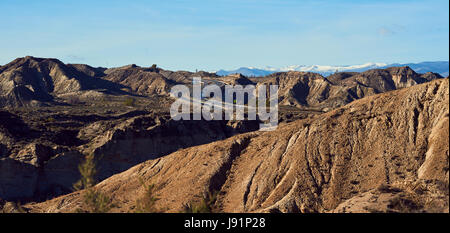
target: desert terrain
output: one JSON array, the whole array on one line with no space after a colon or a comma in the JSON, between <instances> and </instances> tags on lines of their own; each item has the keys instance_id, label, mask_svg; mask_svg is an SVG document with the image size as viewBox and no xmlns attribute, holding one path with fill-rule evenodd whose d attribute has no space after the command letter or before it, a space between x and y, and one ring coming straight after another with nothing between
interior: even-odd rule
<instances>
[{"instance_id":1,"label":"desert terrain","mask_svg":"<svg viewBox=\"0 0 450 233\"><path fill-rule=\"evenodd\" d=\"M431 72L420 74L408 67L394 67L357 72L337 72L326 77L316 73L292 71L275 73L262 77L247 77L237 74L222 76L207 72L169 71L152 64L147 67L141 67L133 64L115 68L92 67L84 64L65 64L57 59L29 57L15 59L0 68L0 212L58 213L92 212L90 204L108 207L94 209L101 212L161 212L266 213L433 212L449 212L449 78ZM267 132L259 131L259 121L244 120L196 121L174 121L168 112L174 100L170 95L171 88L179 84L192 86L193 77L201 77L203 81L231 85L278 85L279 123L277 130ZM88 180L80 169L86 162L91 157L94 167ZM92 204L86 200L93 191L103 202L95 198ZM88 185L77 189L75 184L84 179Z\"/></svg>"}]
</instances>

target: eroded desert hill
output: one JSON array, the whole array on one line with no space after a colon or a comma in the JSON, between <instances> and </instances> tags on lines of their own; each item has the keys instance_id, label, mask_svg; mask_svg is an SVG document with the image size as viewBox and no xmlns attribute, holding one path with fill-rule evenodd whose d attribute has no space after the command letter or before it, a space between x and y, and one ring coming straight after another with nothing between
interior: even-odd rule
<instances>
[{"instance_id":1,"label":"eroded desert hill","mask_svg":"<svg viewBox=\"0 0 450 233\"><path fill-rule=\"evenodd\" d=\"M326 113L280 126L276 131L244 133L224 140L180 150L163 157L147 161L101 182L95 187L111 196L116 205L114 212L128 212L134 210L137 198L143 196L144 190L140 180L157 185L157 206L165 212L181 212L184 204L201 200L206 193L217 192L218 196L215 204L215 211L234 212L375 212L379 211L390 212L449 212L449 142L448 138L449 118L449 80L446 78L407 88L367 97ZM81 205L81 191L40 203L25 205L30 212L73 212Z\"/></svg>"},{"instance_id":2,"label":"eroded desert hill","mask_svg":"<svg viewBox=\"0 0 450 233\"><path fill-rule=\"evenodd\" d=\"M38 202L73 192L74 183L81 177L77 167L86 155L93 154L98 161L98 180L110 185L134 192L142 192L137 182L121 184L120 177L134 179L140 176L158 185L162 198L158 205L166 211L180 211L184 204L201 199L206 192L220 192L215 210L231 212L258 211L357 211L363 209L374 209L379 203L366 202L378 196L383 200L397 199L419 186L428 191L416 199L444 200L443 206L448 206L448 193L441 198L440 183L419 181L415 183L414 174L442 181L440 170L448 171L448 141L439 140L449 122L441 121L440 127L435 127L438 107L447 111L438 100L448 103L448 90L442 87L449 80L432 73L418 74L407 67L373 70L361 73L339 73L326 77L313 73L297 72L277 73L267 77L250 78L240 75L221 77L205 72L170 71L155 67L141 67L134 65L107 69L81 64L65 64L56 59L24 57L0 67L0 207L4 201ZM200 76L209 83L224 84L276 84L280 86L279 130L273 133L254 132L258 129L258 121L236 121L188 122L171 120L168 111L173 100L168 95L170 88L177 84L192 85L192 77ZM115 194L121 203L116 211L133 211L134 197L119 192ZM417 210L440 211L432 207L418 202ZM51 211L72 211L72 206L61 206ZM375 185L385 182L391 187L374 190ZM48 207L43 203L31 206L32 211ZM149 170L149 176L135 172L140 168ZM353 105L360 106L353 111L347 110ZM432 147L432 141L444 142ZM382 180L383 163L386 176ZM424 85L410 87L425 82L431 82ZM397 190L385 193L378 190ZM400 192L393 185L403 187ZM448 186L448 175L443 184ZM399 186L397 181L408 181ZM388 211L387 205L379 211ZM428 92L432 85L439 86ZM407 101L400 96L413 98ZM390 92L385 95L375 95L384 92ZM370 100L376 100L376 107ZM358 102L347 104L361 98Z\"/></svg>"},{"instance_id":3,"label":"eroded desert hill","mask_svg":"<svg viewBox=\"0 0 450 233\"><path fill-rule=\"evenodd\" d=\"M263 78L252 78L252 80L258 80L258 84L274 84L279 85L279 101L281 105L288 105L306 109L310 108L327 111L339 107L343 106L355 100L372 95L403 88L423 83L436 79L443 78L438 74L432 73L418 74L408 67L392 67L385 69L379 69L371 70L360 73L344 73L346 72L337 73L325 78L319 74L303 72L287 72L275 73Z\"/></svg>"},{"instance_id":4,"label":"eroded desert hill","mask_svg":"<svg viewBox=\"0 0 450 233\"><path fill-rule=\"evenodd\" d=\"M103 95L138 95L142 96L167 95L173 85L192 82L190 77L196 75L202 75L206 77L216 77L215 75L205 72L194 73L181 71L175 72L163 70L155 67L139 67L135 65L130 65L122 67L106 69L106 68L96 68L83 64L65 64L57 59L28 57L18 58L11 62L5 65L0 67L0 107L13 107L34 106L70 104L70 99L74 96L83 99L87 99Z\"/></svg>"},{"instance_id":5,"label":"eroded desert hill","mask_svg":"<svg viewBox=\"0 0 450 233\"><path fill-rule=\"evenodd\" d=\"M385 69L370 70L362 73L337 73L325 78L318 73L300 72L282 72L272 74L266 77L248 78L241 75L230 75L226 77L219 77L214 74L201 71L196 73L181 71L174 72L156 67L142 67L131 65L115 68L96 68L82 64L65 64L56 59L26 57L19 58L0 68L0 107L12 107L72 104L74 97L78 100L88 102L92 99L105 98L111 95L139 96L143 97L168 96L172 86L179 84L191 85L193 77L197 76L207 80L212 80L234 85L238 84L243 85L254 84L258 85L271 84L279 85L279 101L281 105L292 106L302 109L313 109L323 111L328 111L364 97L415 85L436 79L443 78L438 74L432 73L418 74L408 67L393 67Z\"/></svg>"},{"instance_id":6,"label":"eroded desert hill","mask_svg":"<svg viewBox=\"0 0 450 233\"><path fill-rule=\"evenodd\" d=\"M82 91L98 89L107 90L112 93L124 93L120 89L124 87L119 85L99 78L102 69L97 69L84 65L67 65L56 59L52 59L28 57L24 57L15 60L6 65L1 67L0 72L0 107L40 106L46 103L50 103L54 102L54 98L64 94L73 93L78 93Z\"/></svg>"},{"instance_id":7,"label":"eroded desert hill","mask_svg":"<svg viewBox=\"0 0 450 233\"><path fill-rule=\"evenodd\" d=\"M85 155L92 154L98 158L98 173L96 178L100 181L125 170L147 160L161 157L180 149L224 139L234 135L257 130L259 125L257 121L173 121L168 114L160 113L150 113L130 112L126 114L107 116L93 116L65 115L66 119L80 118L71 124L81 124L81 127L70 130L52 129L55 131L39 131L31 128L17 116L9 113L0 111L0 162L0 198L4 200L21 202L43 200L71 192L73 184L80 179L78 167ZM50 122L49 128L57 127Z\"/></svg>"}]
</instances>

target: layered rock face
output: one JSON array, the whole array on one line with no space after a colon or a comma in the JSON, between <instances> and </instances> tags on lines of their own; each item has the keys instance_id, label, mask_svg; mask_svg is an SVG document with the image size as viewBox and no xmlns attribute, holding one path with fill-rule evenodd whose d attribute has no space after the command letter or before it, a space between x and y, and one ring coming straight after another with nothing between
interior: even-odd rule
<instances>
[{"instance_id":1,"label":"layered rock face","mask_svg":"<svg viewBox=\"0 0 450 233\"><path fill-rule=\"evenodd\" d=\"M98 78L102 76L102 69L93 68L86 65L67 65L56 59L52 59L29 57L24 57L15 60L6 65L1 67L0 72L0 107L42 106L54 102L54 98L63 94L73 93L85 90L104 89L113 92L119 93L123 86Z\"/></svg>"},{"instance_id":2,"label":"layered rock face","mask_svg":"<svg viewBox=\"0 0 450 233\"><path fill-rule=\"evenodd\" d=\"M168 95L172 86L178 84L191 84L193 76L204 77L218 77L215 74L204 72L195 73L182 71L173 72L154 67L141 67L134 65L108 69L100 67L96 68L83 64L65 64L56 59L29 57L19 58L0 68L0 107L12 107L53 105L59 101L54 97L66 97L72 95L80 96L89 91L96 91L105 92L110 94L133 95L151 96L160 95Z\"/></svg>"},{"instance_id":3,"label":"layered rock face","mask_svg":"<svg viewBox=\"0 0 450 233\"><path fill-rule=\"evenodd\" d=\"M19 58L0 68L0 107L13 107L32 106L53 105L60 101L54 98L59 97L63 98L69 95L74 95L79 96L84 94L88 91L98 91L113 94L142 95L146 96L161 95L167 95L170 91L170 87L177 84L178 81L187 83L191 81L188 77L195 75L194 73L186 72L177 72L165 71L158 68L144 68L133 65L122 67L109 69L103 68L96 68L82 64L65 64L56 59L39 58L31 57ZM203 75L215 75L204 72Z\"/></svg>"},{"instance_id":4,"label":"layered rock face","mask_svg":"<svg viewBox=\"0 0 450 233\"><path fill-rule=\"evenodd\" d=\"M184 204L201 200L207 193L218 193L215 205L216 211L233 212L388 212L448 212L449 150L448 132L449 124L449 79L441 79L432 82L364 98L332 111L307 119L283 125L273 132L255 132L238 135L224 140L180 150L161 158L149 160L126 171L108 178L96 186L102 192L110 194L116 205L115 212L133 211L137 199L145 192L140 180L155 184L159 200L156 205L165 212L181 212ZM45 202L25 206L32 212L70 212L78 208L82 200L80 191Z\"/></svg>"},{"instance_id":5,"label":"layered rock face","mask_svg":"<svg viewBox=\"0 0 450 233\"><path fill-rule=\"evenodd\" d=\"M240 75L231 75L227 77L218 77L214 74L203 72L194 73L183 71L172 72L155 67L141 67L134 65L108 69L104 68L96 68L81 64L65 64L56 59L49 59L30 57L19 58L0 68L0 107L11 107L30 106L53 105L62 101L56 97L64 99L73 98L72 96L93 98L104 93L126 95L137 95L150 97L159 96L168 96L172 86L179 84L192 85L192 77L200 77L233 85L266 84L274 84L279 85L279 101L281 105L293 106L305 109L312 109L328 111L364 97L415 85L436 79L443 78L438 74L430 73L418 74L408 67L395 67L377 70L372 70L361 73L337 73L326 78L317 73L295 72L284 72L272 74L266 77L250 78Z\"/></svg>"},{"instance_id":6,"label":"layered rock face","mask_svg":"<svg viewBox=\"0 0 450 233\"><path fill-rule=\"evenodd\" d=\"M1 92L0 103L1 107L10 105L13 106L22 106L27 104L33 100L40 101L50 101L53 97L49 94L53 92L58 93L68 91L77 91L81 89L81 82L65 69L63 64L57 60L45 59L36 59L29 57L20 59L17 59L1 68L0 77L0 94Z\"/></svg>"},{"instance_id":7,"label":"layered rock face","mask_svg":"<svg viewBox=\"0 0 450 233\"><path fill-rule=\"evenodd\" d=\"M0 68L0 107L5 107L0 112L0 167L0 199L25 202L46 199L71 192L73 183L79 179L78 165L86 154L95 154L99 167L99 181L149 159L157 158L173 152L179 149L225 139L236 134L257 130L259 122L249 121L176 122L171 120L168 112L171 100L165 96L170 86L179 83L192 83L191 77L198 74L187 72L170 72L155 67L144 68L133 65L111 69L97 68L81 64L64 64L56 59L26 57L19 58ZM202 71L202 75L213 75ZM24 87L28 92L20 92ZM127 103L128 98L134 101Z\"/></svg>"},{"instance_id":8,"label":"layered rock face","mask_svg":"<svg viewBox=\"0 0 450 233\"><path fill-rule=\"evenodd\" d=\"M224 139L242 133L257 130L260 125L255 121L246 121L238 123L231 121L172 121L169 115L150 114L147 115L121 119L115 122L110 120L98 121L88 124L79 130L77 135L70 135L72 131L61 131L58 137L54 141L28 140L32 142L22 141L14 136L20 136L20 132L5 131L1 136L6 145L2 145L2 157L0 157L0 188L0 198L7 200L39 200L64 194L72 191L72 186L80 177L78 166L86 154L94 154L99 165L97 179L100 181L135 165L150 159L155 159L180 149ZM67 137L67 143L73 143L78 139L81 145L74 144L67 146L61 146L65 142L63 137ZM23 145L16 149L18 145Z\"/></svg>"},{"instance_id":9,"label":"layered rock face","mask_svg":"<svg viewBox=\"0 0 450 233\"><path fill-rule=\"evenodd\" d=\"M93 154L97 162L97 180L102 182L96 187L111 195L118 206L112 211L123 212L134 211L136 199L144 192L140 180L155 184L160 198L156 205L164 212L182 212L184 204L199 201L210 193L217 193L214 210L228 212L444 212L448 210L448 80L432 73L418 74L407 67L401 67L367 71L362 73L337 73L327 77L312 73L296 72L275 73L267 77L250 78L240 75L221 77L205 72L168 71L155 67L141 67L134 65L108 69L79 64L65 64L55 59L24 57L0 67L0 210L3 201L38 202L60 196L50 201L27 205L30 211L59 212L71 212L79 207L81 192L72 193L72 186L80 177L78 166L86 155ZM173 100L168 96L171 86L179 84L192 85L192 77L201 76L205 84L232 85L254 85L279 84L279 128L273 132L258 132L259 121L172 121L168 111Z\"/></svg>"},{"instance_id":10,"label":"layered rock face","mask_svg":"<svg viewBox=\"0 0 450 233\"><path fill-rule=\"evenodd\" d=\"M367 96L408 87L430 81L436 79L443 78L438 74L431 73L423 74L418 74L408 67L393 67L381 70L371 70L360 73L336 73L326 78L316 73L296 72L289 72L277 73L270 75L266 78L260 79L259 84L272 84L279 85L279 101L281 105L287 105L296 106L302 108L311 108L328 111L337 107L340 107L353 101ZM251 80L259 80L255 78Z\"/></svg>"},{"instance_id":11,"label":"layered rock face","mask_svg":"<svg viewBox=\"0 0 450 233\"><path fill-rule=\"evenodd\" d=\"M156 69L144 68L138 67L134 65L122 67L121 68L109 69L105 71L106 76L103 78L112 82L120 84L128 88L132 92L141 95L151 96L152 95L168 95L170 91L170 87L177 84L175 81L166 78Z\"/></svg>"}]
</instances>

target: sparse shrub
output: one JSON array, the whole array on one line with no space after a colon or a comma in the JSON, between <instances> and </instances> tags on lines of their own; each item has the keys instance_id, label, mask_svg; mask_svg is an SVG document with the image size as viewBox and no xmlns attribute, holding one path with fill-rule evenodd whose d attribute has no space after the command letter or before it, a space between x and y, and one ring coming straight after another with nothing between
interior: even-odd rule
<instances>
[{"instance_id":1,"label":"sparse shrub","mask_svg":"<svg viewBox=\"0 0 450 233\"><path fill-rule=\"evenodd\" d=\"M78 166L81 176L80 180L73 185L74 190L85 190L82 197L83 201L83 208L77 210L77 212L100 213L104 213L109 211L113 206L110 198L93 187L96 183L95 177L97 172L95 158L93 154L86 156L85 161Z\"/></svg>"},{"instance_id":2,"label":"sparse shrub","mask_svg":"<svg viewBox=\"0 0 450 233\"><path fill-rule=\"evenodd\" d=\"M78 167L81 177L79 181L73 185L74 189L76 190L80 190L90 188L94 186L95 184L95 177L97 172L96 169L96 165L95 158L93 154L92 154L85 156L85 161L81 163Z\"/></svg>"},{"instance_id":3,"label":"sparse shrub","mask_svg":"<svg viewBox=\"0 0 450 233\"><path fill-rule=\"evenodd\" d=\"M141 198L137 200L136 205L136 213L153 213L158 212L158 210L155 206L156 201L160 199L155 195L156 188L154 184L146 185L144 181L142 179L141 181L142 185L145 189L145 193L144 194Z\"/></svg>"},{"instance_id":4,"label":"sparse shrub","mask_svg":"<svg viewBox=\"0 0 450 233\"><path fill-rule=\"evenodd\" d=\"M109 211L113 206L111 203L111 199L107 196L99 191L94 189L95 188L90 188L86 190L86 191L83 195L83 203L87 209L83 210L79 210L78 212L99 213L105 213Z\"/></svg>"},{"instance_id":5,"label":"sparse shrub","mask_svg":"<svg viewBox=\"0 0 450 233\"><path fill-rule=\"evenodd\" d=\"M215 203L217 199L217 193L213 193L209 192L208 193L200 202L196 203L192 202L184 205L184 213L213 213L215 208Z\"/></svg>"},{"instance_id":6,"label":"sparse shrub","mask_svg":"<svg viewBox=\"0 0 450 233\"><path fill-rule=\"evenodd\" d=\"M136 100L133 98L130 97L128 98L124 101L124 105L127 106L134 107L136 103Z\"/></svg>"}]
</instances>

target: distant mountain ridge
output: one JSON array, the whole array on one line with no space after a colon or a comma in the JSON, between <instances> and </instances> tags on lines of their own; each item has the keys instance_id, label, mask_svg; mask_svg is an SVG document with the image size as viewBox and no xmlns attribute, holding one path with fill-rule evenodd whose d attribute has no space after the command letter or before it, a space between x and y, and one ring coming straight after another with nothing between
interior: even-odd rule
<instances>
[{"instance_id":1,"label":"distant mountain ridge","mask_svg":"<svg viewBox=\"0 0 450 233\"><path fill-rule=\"evenodd\" d=\"M324 71L330 67L313 67L306 72L297 71L277 72L262 78L248 78L241 75L232 75L222 78L210 73L192 73L184 71L175 72L154 67L140 67L133 64L109 69L103 68L95 68L88 65L78 64L66 64L56 59L28 57L18 58L4 66L0 67L0 108L7 107L41 106L59 104L63 104L96 98L102 98L106 95L136 95L152 97L157 96L167 96L173 86L179 84L190 85L192 81L191 77L200 75L204 78L217 79L229 82L230 85L265 84L272 84L279 85L279 101L280 105L295 106L301 109L307 109L311 108L326 111L342 106L350 102L367 96L407 87L437 79L442 78L440 74L429 72L422 74L418 74L409 66L372 69L362 72L357 71L368 67L378 66L382 64L369 64L358 66L351 66L351 70L355 72L338 72L325 77L317 72L310 72L316 70Z\"/></svg>"},{"instance_id":2,"label":"distant mountain ridge","mask_svg":"<svg viewBox=\"0 0 450 233\"><path fill-rule=\"evenodd\" d=\"M224 70L220 70L215 73L220 76L225 76L230 74L239 73L245 76L251 77L266 76L278 72L294 71L313 72L326 76L330 75L336 72L363 72L372 69L383 69L391 67L399 67L408 66L416 72L419 73L425 73L430 72L439 73L441 76L446 77L449 75L449 61L437 61L433 62L409 63L405 64L395 63L391 64L381 63L368 63L360 65L336 66L310 65L312 66L299 65L289 66L281 68L275 68L271 67L263 68L246 67L242 67L238 69L229 71Z\"/></svg>"},{"instance_id":3,"label":"distant mountain ridge","mask_svg":"<svg viewBox=\"0 0 450 233\"><path fill-rule=\"evenodd\" d=\"M418 63L398 64L392 64L385 67L389 67L400 66L408 66L416 72L419 73L424 73L431 72L438 73L442 76L445 77L449 76L449 62L447 61L438 61L434 62L424 62Z\"/></svg>"}]
</instances>

